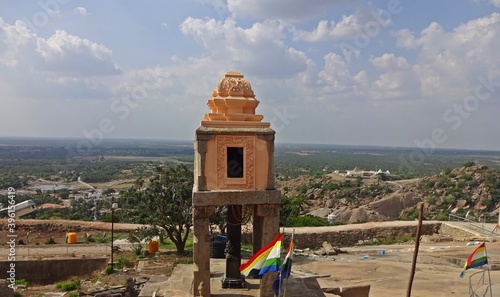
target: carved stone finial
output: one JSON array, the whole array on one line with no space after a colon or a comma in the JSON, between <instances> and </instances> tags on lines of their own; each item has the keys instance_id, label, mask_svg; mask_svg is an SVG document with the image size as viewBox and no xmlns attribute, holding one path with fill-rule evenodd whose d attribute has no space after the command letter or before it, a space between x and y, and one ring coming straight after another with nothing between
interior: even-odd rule
<instances>
[{"instance_id":1,"label":"carved stone finial","mask_svg":"<svg viewBox=\"0 0 500 297\"><path fill-rule=\"evenodd\" d=\"M255 110L259 103L259 101L255 99L255 95L250 84L239 71L229 71L224 76L213 91L211 98L206 102L211 112L205 115L202 125L223 125L220 123L225 122L224 126L234 125L234 123L241 123L238 125L250 125L262 127L268 127L270 123L262 123L263 116L255 114Z\"/></svg>"},{"instance_id":2,"label":"carved stone finial","mask_svg":"<svg viewBox=\"0 0 500 297\"><path fill-rule=\"evenodd\" d=\"M225 74L223 78L218 84L212 95L214 97L242 97L246 99L251 98L256 98L250 84L244 77L240 72L234 71L230 71Z\"/></svg>"}]
</instances>

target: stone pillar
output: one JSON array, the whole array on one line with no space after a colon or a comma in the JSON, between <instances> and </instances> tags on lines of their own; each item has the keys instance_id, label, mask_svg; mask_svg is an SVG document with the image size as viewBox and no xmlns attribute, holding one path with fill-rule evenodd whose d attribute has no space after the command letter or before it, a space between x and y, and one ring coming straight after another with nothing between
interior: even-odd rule
<instances>
[{"instance_id":1,"label":"stone pillar","mask_svg":"<svg viewBox=\"0 0 500 297\"><path fill-rule=\"evenodd\" d=\"M209 247L210 240L209 219L215 212L215 206L197 207L193 207L193 258L194 266L193 275L194 279L193 284L193 288L194 296L198 296L207 297L211 296L210 281L210 260Z\"/></svg>"},{"instance_id":2,"label":"stone pillar","mask_svg":"<svg viewBox=\"0 0 500 297\"><path fill-rule=\"evenodd\" d=\"M275 297L274 288L273 289L273 284L279 272L274 272L272 273L267 273L263 275L260 284L259 293L259 297ZM304 295L300 294L302 296L306 296L308 295Z\"/></svg>"},{"instance_id":3,"label":"stone pillar","mask_svg":"<svg viewBox=\"0 0 500 297\"><path fill-rule=\"evenodd\" d=\"M253 245L252 250L253 248L253 254L254 254L260 250L264 245L263 244L262 235L264 218L260 216L254 215L258 212L256 210L257 206L258 205L254 206L253 227L253 236L252 241Z\"/></svg>"},{"instance_id":4,"label":"stone pillar","mask_svg":"<svg viewBox=\"0 0 500 297\"><path fill-rule=\"evenodd\" d=\"M260 248L261 248L269 243L276 237L279 232L279 204L262 204L255 206L255 216L260 218L258 219L261 226L259 228L261 229ZM254 247L256 244L254 241Z\"/></svg>"},{"instance_id":5,"label":"stone pillar","mask_svg":"<svg viewBox=\"0 0 500 297\"><path fill-rule=\"evenodd\" d=\"M207 147L207 141L215 136L211 135L197 134L195 142L195 160L194 175L195 181L194 179L195 186L194 188L199 191L207 191L207 185L205 172Z\"/></svg>"},{"instance_id":6,"label":"stone pillar","mask_svg":"<svg viewBox=\"0 0 500 297\"><path fill-rule=\"evenodd\" d=\"M276 237L279 232L279 205L273 204L261 204L255 206L255 218L257 218L260 237L260 245L259 249L268 244ZM276 276L277 272L275 273L271 273L265 274L262 278L260 286L260 297L274 297L274 291L272 285ZM254 240L254 248L257 246ZM259 250L258 249L253 251L254 253Z\"/></svg>"},{"instance_id":7,"label":"stone pillar","mask_svg":"<svg viewBox=\"0 0 500 297\"><path fill-rule=\"evenodd\" d=\"M243 288L245 285L245 281L241 274L239 268L241 264L241 234L242 212L242 205L229 205L227 213L227 245L228 249L226 257L226 272L222 284L222 288Z\"/></svg>"},{"instance_id":8,"label":"stone pillar","mask_svg":"<svg viewBox=\"0 0 500 297\"><path fill-rule=\"evenodd\" d=\"M274 160L274 143L275 137L274 132L273 134L259 135L259 139L265 140L266 142L267 149L268 163L268 172L266 190L274 190L275 188L275 181Z\"/></svg>"}]
</instances>

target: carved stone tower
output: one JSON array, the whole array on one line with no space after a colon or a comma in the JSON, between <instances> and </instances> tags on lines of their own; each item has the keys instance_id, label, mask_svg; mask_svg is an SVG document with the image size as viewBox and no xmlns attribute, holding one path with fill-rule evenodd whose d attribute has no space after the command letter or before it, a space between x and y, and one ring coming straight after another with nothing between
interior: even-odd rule
<instances>
[{"instance_id":1,"label":"carved stone tower","mask_svg":"<svg viewBox=\"0 0 500 297\"><path fill-rule=\"evenodd\" d=\"M226 73L213 92L207 104L211 112L205 115L200 127L196 130L194 172L193 205L193 234L194 279L193 288L194 296L211 296L209 242L210 238L209 227L209 218L213 215L216 206L227 206L227 220L228 250L226 258L226 273L222 284L223 288L244 286L244 280L239 271L241 260L241 227L243 210L252 214L253 234L253 248L255 252L274 239L279 232L279 208L281 193L275 187L274 160L274 147L275 131L271 129L269 122L261 122L264 116L255 114L255 110L259 103L249 83L241 73L231 71Z\"/></svg>"}]
</instances>

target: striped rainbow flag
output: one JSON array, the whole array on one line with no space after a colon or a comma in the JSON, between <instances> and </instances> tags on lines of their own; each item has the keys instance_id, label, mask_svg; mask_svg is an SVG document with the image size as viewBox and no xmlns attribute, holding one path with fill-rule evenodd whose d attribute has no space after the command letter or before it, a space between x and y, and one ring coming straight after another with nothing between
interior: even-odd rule
<instances>
[{"instance_id":1,"label":"striped rainbow flag","mask_svg":"<svg viewBox=\"0 0 500 297\"><path fill-rule=\"evenodd\" d=\"M487 260L486 249L484 241L482 244L478 246L474 252L469 256L464 266L464 269L459 277L463 278L466 270L482 266L488 263Z\"/></svg>"},{"instance_id":2,"label":"striped rainbow flag","mask_svg":"<svg viewBox=\"0 0 500 297\"><path fill-rule=\"evenodd\" d=\"M279 270L280 262L281 243L282 239L282 234L279 234L274 240L256 253L246 262L240 265L240 269L241 273L246 276L252 275L253 276L260 276L265 273ZM276 267L278 268L272 271Z\"/></svg>"},{"instance_id":3,"label":"striped rainbow flag","mask_svg":"<svg viewBox=\"0 0 500 297\"><path fill-rule=\"evenodd\" d=\"M267 273L275 272L280 270L281 262L281 248L282 240L278 240L272 248L267 257L259 273L259 277Z\"/></svg>"}]
</instances>

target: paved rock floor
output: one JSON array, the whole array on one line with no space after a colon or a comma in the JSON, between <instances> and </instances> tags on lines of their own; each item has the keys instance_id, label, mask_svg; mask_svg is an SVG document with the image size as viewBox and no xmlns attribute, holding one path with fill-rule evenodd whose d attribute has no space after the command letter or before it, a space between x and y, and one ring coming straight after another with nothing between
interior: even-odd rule
<instances>
[{"instance_id":1,"label":"paved rock floor","mask_svg":"<svg viewBox=\"0 0 500 297\"><path fill-rule=\"evenodd\" d=\"M297 278L315 275L319 284L323 288L328 288L363 285L371 285L370 297L405 296L408 284L414 248L413 244L366 246L347 248L348 253L334 256L320 257L295 256L292 277ZM479 269L468 270L464 279L459 277L462 264L478 245L474 242L445 242L430 244L421 244L412 289L412 297L445 296L469 296L469 287L470 277L475 290L482 296L486 288L479 282L482 275ZM244 289L221 289L221 281L224 270L224 260L211 259L212 281L212 296L221 297L249 297L258 296L259 280L247 279L249 286ZM171 278L172 282L161 287L159 292L166 296L186 297L191 296L192 270L192 265L180 265L174 272ZM488 242L487 248L490 267L497 270L500 262L500 242ZM490 271L493 296L500 296L500 270Z\"/></svg>"}]
</instances>

